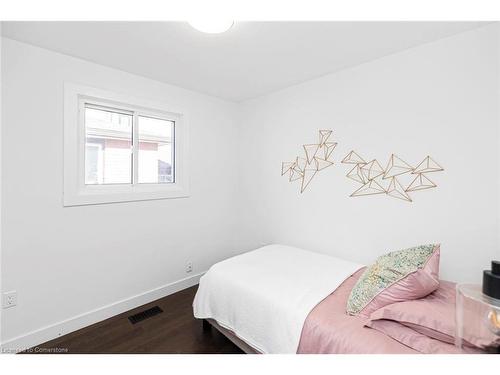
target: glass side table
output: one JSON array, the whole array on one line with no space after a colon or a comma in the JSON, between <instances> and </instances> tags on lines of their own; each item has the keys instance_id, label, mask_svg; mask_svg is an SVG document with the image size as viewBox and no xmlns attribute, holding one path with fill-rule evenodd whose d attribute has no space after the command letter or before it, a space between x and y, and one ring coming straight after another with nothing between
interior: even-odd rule
<instances>
[{"instance_id":1,"label":"glass side table","mask_svg":"<svg viewBox=\"0 0 500 375\"><path fill-rule=\"evenodd\" d=\"M456 288L456 308L455 343L456 347L463 349L472 346L486 352L495 353L500 353L500 300L492 298L483 294L482 289L480 285L465 284L458 284Z\"/></svg>"}]
</instances>

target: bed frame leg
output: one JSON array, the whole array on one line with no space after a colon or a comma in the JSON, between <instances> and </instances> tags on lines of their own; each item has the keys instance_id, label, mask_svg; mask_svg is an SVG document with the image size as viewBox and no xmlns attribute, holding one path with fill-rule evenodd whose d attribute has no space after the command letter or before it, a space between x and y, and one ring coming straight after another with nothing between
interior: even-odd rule
<instances>
[{"instance_id":1,"label":"bed frame leg","mask_svg":"<svg viewBox=\"0 0 500 375\"><path fill-rule=\"evenodd\" d=\"M210 323L205 319L203 319L202 323L203 327L203 331L206 332L211 331L211 327L212 327Z\"/></svg>"}]
</instances>

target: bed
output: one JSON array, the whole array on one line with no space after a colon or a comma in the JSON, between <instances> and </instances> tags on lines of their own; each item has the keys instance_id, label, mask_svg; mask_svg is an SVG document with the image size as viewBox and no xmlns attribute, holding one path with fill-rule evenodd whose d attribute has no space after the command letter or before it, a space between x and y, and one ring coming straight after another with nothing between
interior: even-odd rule
<instances>
[{"instance_id":1,"label":"bed","mask_svg":"<svg viewBox=\"0 0 500 375\"><path fill-rule=\"evenodd\" d=\"M228 259L215 265L202 277L193 305L194 317L204 320L204 327L217 329L246 353L374 353L413 354L418 352L383 333L365 326L366 318L346 314L346 303L351 290L364 269L364 265L283 245L270 245L254 251ZM453 345L446 344L444 352L453 353L457 351Z\"/></svg>"}]
</instances>

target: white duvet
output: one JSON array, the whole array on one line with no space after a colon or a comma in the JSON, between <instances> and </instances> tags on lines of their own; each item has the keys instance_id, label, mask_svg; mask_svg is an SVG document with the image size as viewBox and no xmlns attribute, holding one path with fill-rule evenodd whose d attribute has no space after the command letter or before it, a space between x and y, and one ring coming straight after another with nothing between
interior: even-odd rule
<instances>
[{"instance_id":1,"label":"white duvet","mask_svg":"<svg viewBox=\"0 0 500 375\"><path fill-rule=\"evenodd\" d=\"M193 303L194 316L201 319L212 318L222 326L232 331L241 339L262 353L296 353L303 325L310 311L320 302L330 294L347 278L363 266L330 256L281 245L270 245L226 260L216 264L201 278L199 288Z\"/></svg>"}]
</instances>

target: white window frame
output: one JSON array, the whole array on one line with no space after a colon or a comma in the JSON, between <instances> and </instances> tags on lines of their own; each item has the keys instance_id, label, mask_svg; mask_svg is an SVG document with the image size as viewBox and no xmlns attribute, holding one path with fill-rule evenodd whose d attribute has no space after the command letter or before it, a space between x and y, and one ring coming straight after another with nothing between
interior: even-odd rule
<instances>
[{"instance_id":1,"label":"white window frame","mask_svg":"<svg viewBox=\"0 0 500 375\"><path fill-rule=\"evenodd\" d=\"M189 197L188 152L188 125L185 112L175 111L161 103L104 90L65 82L64 89L64 183L63 206L74 206L159 199L180 198ZM85 138L84 107L85 103L100 105L136 113L135 120L137 115L142 115L174 121L174 182L170 183L107 184L95 185L85 185ZM134 132L137 132L137 121L134 121ZM132 172L137 174L137 168Z\"/></svg>"}]
</instances>

